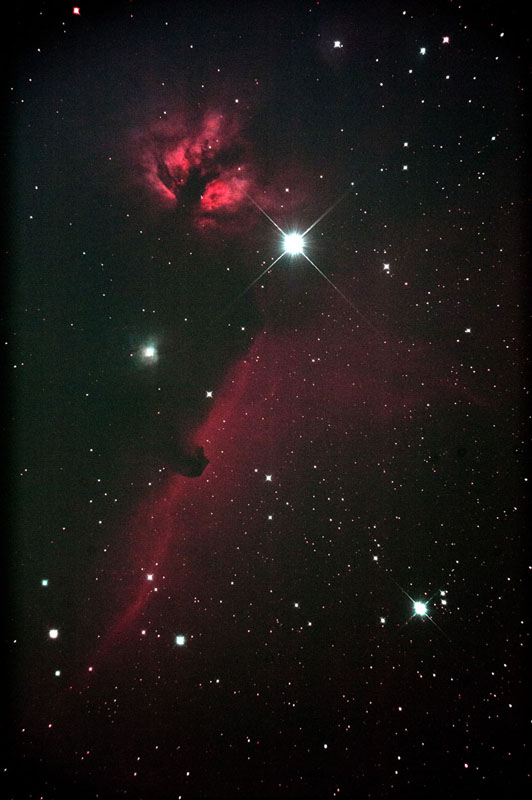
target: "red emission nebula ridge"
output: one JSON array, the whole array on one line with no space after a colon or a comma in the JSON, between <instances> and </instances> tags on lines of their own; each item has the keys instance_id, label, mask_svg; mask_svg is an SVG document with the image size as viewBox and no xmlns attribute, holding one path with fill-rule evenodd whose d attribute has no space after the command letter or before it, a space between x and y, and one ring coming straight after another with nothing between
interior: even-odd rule
<instances>
[{"instance_id":1,"label":"red emission nebula ridge","mask_svg":"<svg viewBox=\"0 0 532 800\"><path fill-rule=\"evenodd\" d=\"M441 380L441 367L430 366L422 347L411 351L404 345L392 345L377 341L372 333L354 327L347 338L332 320L322 338L323 352L319 368L308 359L308 330L279 334L266 331L259 335L245 358L233 367L219 391L207 420L193 433L194 442L203 444L210 463L200 478L192 480L175 475L145 498L123 533L131 544L120 592L115 609L122 607L91 660L93 679L108 660L125 659L128 645L155 634L170 641L178 632L190 637L190 597L214 587L221 578L239 570L240 548L245 541L250 523L260 528L271 514L287 516L282 525L283 535L293 535L299 524L296 514L287 514L287 498L302 509L309 506L309 495L324 473L340 475L345 486L351 472L363 481L372 468L360 451L369 436L375 448L389 449L386 433L392 425L424 414L428 404L433 411L459 396L461 391ZM157 631L148 627L146 620L158 620ZM415 376L415 380L405 381L404 374ZM416 387L422 382L424 390L421 394Z\"/></svg>"},{"instance_id":2,"label":"red emission nebula ridge","mask_svg":"<svg viewBox=\"0 0 532 800\"><path fill-rule=\"evenodd\" d=\"M236 222L235 217L248 204L247 193L255 190L253 172L246 156L247 148L237 119L215 110L209 110L200 118L191 119L185 114L177 114L156 122L138 138L139 156L147 184L163 203L187 207L191 213L197 226L201 228L218 227Z\"/></svg>"}]
</instances>

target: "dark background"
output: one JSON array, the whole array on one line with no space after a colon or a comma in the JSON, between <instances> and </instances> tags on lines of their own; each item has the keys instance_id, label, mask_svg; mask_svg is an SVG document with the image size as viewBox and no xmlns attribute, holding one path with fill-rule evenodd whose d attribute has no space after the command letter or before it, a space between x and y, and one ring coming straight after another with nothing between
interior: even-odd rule
<instances>
[{"instance_id":1,"label":"dark background","mask_svg":"<svg viewBox=\"0 0 532 800\"><path fill-rule=\"evenodd\" d=\"M289 2L254 4L124 2L98 4L30 3L16 9L5 36L10 59L5 88L6 281L5 306L7 581L8 738L2 769L7 797L184 798L480 797L526 792L529 764L525 732L528 625L525 598L527 332L529 37L519 13L506 4ZM282 251L280 233L244 194L224 195L214 211L205 211L209 188L241 166L249 194L283 230L305 230L348 191L309 234L305 252L335 286L302 257L284 257L255 282ZM168 154L184 143L202 143L198 164L179 180L168 178ZM413 600L427 601L428 617L413 616ZM224 115L216 137L204 133L215 116ZM159 184L150 183L148 164L158 164Z\"/></svg>"}]
</instances>

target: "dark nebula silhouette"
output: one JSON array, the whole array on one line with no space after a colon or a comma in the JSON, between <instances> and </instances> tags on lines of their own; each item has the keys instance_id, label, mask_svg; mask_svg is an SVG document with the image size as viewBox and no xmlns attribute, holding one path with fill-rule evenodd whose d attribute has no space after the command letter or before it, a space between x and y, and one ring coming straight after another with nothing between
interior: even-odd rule
<instances>
[{"instance_id":1,"label":"dark nebula silhouette","mask_svg":"<svg viewBox=\"0 0 532 800\"><path fill-rule=\"evenodd\" d=\"M209 462L204 453L204 448L201 446L197 446L192 453L182 452L176 452L167 456L167 465L169 469L178 474L191 478L195 478L201 476Z\"/></svg>"}]
</instances>

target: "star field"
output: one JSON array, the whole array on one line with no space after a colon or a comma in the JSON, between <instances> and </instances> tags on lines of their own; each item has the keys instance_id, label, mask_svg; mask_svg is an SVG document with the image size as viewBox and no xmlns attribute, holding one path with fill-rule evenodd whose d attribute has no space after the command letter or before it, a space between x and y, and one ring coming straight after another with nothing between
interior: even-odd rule
<instances>
[{"instance_id":1,"label":"star field","mask_svg":"<svg viewBox=\"0 0 532 800\"><path fill-rule=\"evenodd\" d=\"M6 797L183 800L187 798L481 798L524 795L530 783L525 693L529 623L525 601L526 387L527 147L529 42L515 12L497 3L288 2L253 5L132 1L90 5L30 4L16 11L7 107L10 123L10 300L4 335L10 408L8 596L9 744L1 764Z\"/></svg>"}]
</instances>

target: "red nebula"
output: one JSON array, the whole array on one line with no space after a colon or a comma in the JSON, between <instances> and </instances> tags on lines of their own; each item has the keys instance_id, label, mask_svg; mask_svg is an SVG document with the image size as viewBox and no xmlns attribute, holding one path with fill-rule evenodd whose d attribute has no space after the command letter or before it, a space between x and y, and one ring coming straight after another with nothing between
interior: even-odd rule
<instances>
[{"instance_id":1,"label":"red nebula","mask_svg":"<svg viewBox=\"0 0 532 800\"><path fill-rule=\"evenodd\" d=\"M236 211L245 198L247 187L249 182L236 174L232 175L228 173L210 182L201 198L201 208L210 213L223 209L230 211Z\"/></svg>"},{"instance_id":2,"label":"red nebula","mask_svg":"<svg viewBox=\"0 0 532 800\"><path fill-rule=\"evenodd\" d=\"M209 559L215 551L214 572L235 553L235 521L245 509L263 507L264 516L275 507L277 515L287 513L276 499L277 488L302 506L321 473L342 472L344 485L356 492L357 482L366 479L371 467L360 449L371 431L375 453L373 469L381 475L380 460L387 453L389 433L399 422L422 415L429 404L434 414L464 393L441 381L441 362L427 359L427 350L380 343L371 331L354 325L338 326L333 317L318 340L320 369L308 356L310 328L282 333L264 332L256 338L248 354L229 371L206 421L191 435L190 446L200 441L210 462L199 478L174 476L145 499L126 527L131 547L120 570L126 576L122 610L99 647L100 658L107 659L116 647L117 635L136 642L147 619L164 619L167 599L184 608L199 586L208 583ZM350 314L334 299L330 305L339 314ZM273 474L271 493L266 488L266 474ZM320 472L313 472L318 459ZM146 579L153 572L153 581Z\"/></svg>"},{"instance_id":3,"label":"red nebula","mask_svg":"<svg viewBox=\"0 0 532 800\"><path fill-rule=\"evenodd\" d=\"M253 189L252 169L246 159L246 146L237 118L210 109L199 121L184 114L159 121L140 137L140 159L147 184L163 202L188 207L198 227L213 226L219 227L225 224L244 208L247 203L247 192Z\"/></svg>"}]
</instances>

